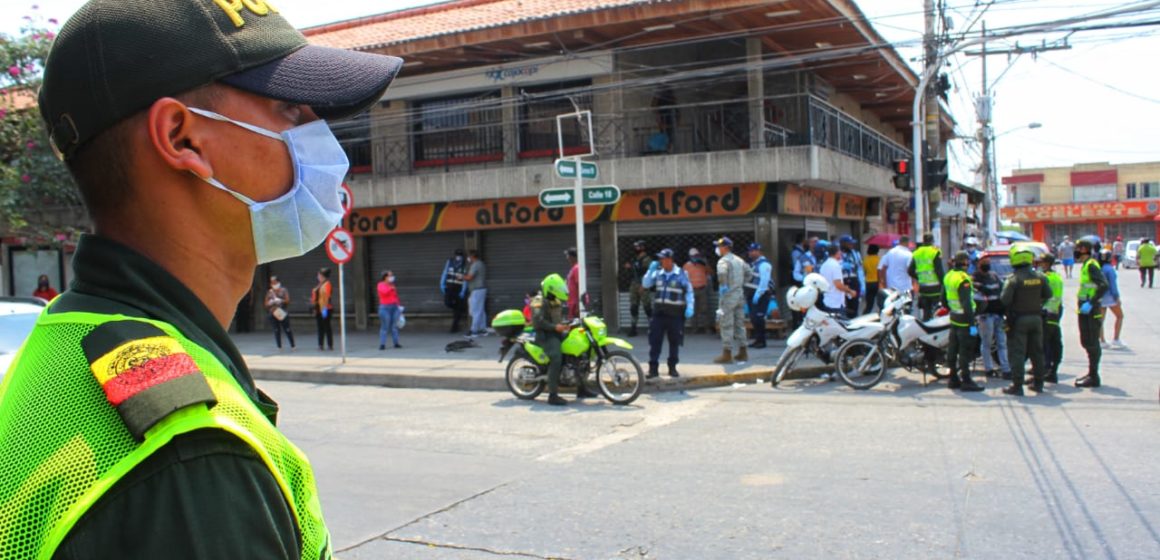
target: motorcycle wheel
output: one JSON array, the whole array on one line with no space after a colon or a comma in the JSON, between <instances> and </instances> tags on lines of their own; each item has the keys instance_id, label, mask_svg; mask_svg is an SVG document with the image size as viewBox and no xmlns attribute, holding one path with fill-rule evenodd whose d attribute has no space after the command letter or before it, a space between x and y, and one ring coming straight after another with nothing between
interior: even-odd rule
<instances>
[{"instance_id":1,"label":"motorcycle wheel","mask_svg":"<svg viewBox=\"0 0 1160 560\"><path fill-rule=\"evenodd\" d=\"M601 394L612 403L619 405L628 405L641 395L644 384L644 376L642 367L636 359L629 352L617 349L609 351L606 359L602 361L596 374L597 384Z\"/></svg>"},{"instance_id":2,"label":"motorcycle wheel","mask_svg":"<svg viewBox=\"0 0 1160 560\"><path fill-rule=\"evenodd\" d=\"M866 390L871 388L881 381L887 369L885 357L878 345L866 340L849 341L839 350L835 359L837 372L844 383L851 388L858 390Z\"/></svg>"},{"instance_id":3,"label":"motorcycle wheel","mask_svg":"<svg viewBox=\"0 0 1160 560\"><path fill-rule=\"evenodd\" d=\"M541 368L526 356L521 354L511 357L506 369L505 379L510 392L519 399L528 400L534 399L546 388L546 380L534 378L541 376Z\"/></svg>"},{"instance_id":4,"label":"motorcycle wheel","mask_svg":"<svg viewBox=\"0 0 1160 560\"><path fill-rule=\"evenodd\" d=\"M795 348L784 351L779 358L771 375L771 387L776 387L782 380L784 376L792 370L798 359L804 350L804 347L800 346Z\"/></svg>"}]
</instances>

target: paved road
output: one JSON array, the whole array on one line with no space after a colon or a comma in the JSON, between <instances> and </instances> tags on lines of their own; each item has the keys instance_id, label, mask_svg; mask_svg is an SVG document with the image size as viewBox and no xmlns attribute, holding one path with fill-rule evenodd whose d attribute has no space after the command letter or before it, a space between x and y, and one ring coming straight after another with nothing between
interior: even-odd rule
<instances>
[{"instance_id":1,"label":"paved road","mask_svg":"<svg viewBox=\"0 0 1160 560\"><path fill-rule=\"evenodd\" d=\"M766 385L644 395L634 406L618 408L596 400L563 409L516 401L505 393L445 391L269 382L263 386L282 402L282 427L307 451L316 466L325 509L340 558L486 559L500 557L700 559L705 558L1160 558L1160 487L1156 473L1160 452L1158 392L1159 291L1139 290L1130 280L1123 285L1130 315L1124 338L1134 349L1107 353L1104 389L1083 392L1064 384L1042 396L1014 399L1000 395L995 381L985 393L963 396L903 374L866 393L812 380L795 381L773 391ZM1073 320L1068 319L1064 376L1069 383L1084 367Z\"/></svg>"}]
</instances>

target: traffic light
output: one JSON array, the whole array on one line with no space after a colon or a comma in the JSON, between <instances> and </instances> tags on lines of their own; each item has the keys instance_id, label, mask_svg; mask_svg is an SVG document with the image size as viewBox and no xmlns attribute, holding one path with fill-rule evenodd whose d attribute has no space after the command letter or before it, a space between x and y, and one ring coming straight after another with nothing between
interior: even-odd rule
<instances>
[{"instance_id":1,"label":"traffic light","mask_svg":"<svg viewBox=\"0 0 1160 560\"><path fill-rule=\"evenodd\" d=\"M924 174L923 190L932 190L941 189L945 184L948 177L947 168L947 160L943 159L927 158L924 162L923 176Z\"/></svg>"},{"instance_id":2,"label":"traffic light","mask_svg":"<svg viewBox=\"0 0 1160 560\"><path fill-rule=\"evenodd\" d=\"M893 180L894 185L897 189L904 190L911 190L910 165L910 161L906 159L901 159L893 161L893 169L894 173Z\"/></svg>"}]
</instances>

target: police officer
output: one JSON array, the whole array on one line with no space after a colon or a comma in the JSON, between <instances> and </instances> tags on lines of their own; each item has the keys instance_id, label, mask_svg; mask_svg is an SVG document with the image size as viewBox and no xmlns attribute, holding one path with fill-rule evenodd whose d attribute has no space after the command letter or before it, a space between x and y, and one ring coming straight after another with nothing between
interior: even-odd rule
<instances>
[{"instance_id":1,"label":"police officer","mask_svg":"<svg viewBox=\"0 0 1160 560\"><path fill-rule=\"evenodd\" d=\"M548 404L555 406L567 405L567 400L559 396L558 392L563 361L561 345L564 336L570 328L564 317L564 311L568 296L566 281L556 273L547 276L542 280L540 293L530 303L536 345L542 348L549 359L547 372L549 397ZM584 398L594 396L586 387L584 380L580 379L577 384L577 398Z\"/></svg>"},{"instance_id":2,"label":"police officer","mask_svg":"<svg viewBox=\"0 0 1160 560\"><path fill-rule=\"evenodd\" d=\"M625 269L631 273L630 294L630 306L631 324L629 336L636 336L638 332L637 328L640 308L643 306L646 317L651 318L652 314L652 293L643 287L642 282L644 274L649 270L652 260L645 250L645 243L642 239L633 243L635 254L633 258L625 263Z\"/></svg>"},{"instance_id":3,"label":"police officer","mask_svg":"<svg viewBox=\"0 0 1160 560\"><path fill-rule=\"evenodd\" d=\"M944 270L941 251L934 244L934 236L930 233L925 233L920 247L914 251L909 270L910 275L919 283L919 295L918 300L922 320L929 320L942 299L942 288L944 281Z\"/></svg>"},{"instance_id":4,"label":"police officer","mask_svg":"<svg viewBox=\"0 0 1160 560\"><path fill-rule=\"evenodd\" d=\"M806 275L817 271L818 265L818 259L815 252L819 240L816 236L811 236L805 245L796 245L792 251L793 267L792 276L796 285L801 286ZM804 318L804 312L794 310L792 313L793 326L795 329L800 326Z\"/></svg>"},{"instance_id":5,"label":"police officer","mask_svg":"<svg viewBox=\"0 0 1160 560\"><path fill-rule=\"evenodd\" d=\"M1010 331L1008 338L1008 359L1011 369L1012 385L1003 389L1004 395L1023 396L1025 360L1030 356L1034 378L1029 389L1037 393L1042 391L1046 370L1044 361L1042 311L1043 307L1052 295L1048 280L1044 275L1033 269L1034 253L1024 246L1016 245L1009 250L1010 262L1015 271L1005 281L1000 299L1007 312L1007 321Z\"/></svg>"},{"instance_id":6,"label":"police officer","mask_svg":"<svg viewBox=\"0 0 1160 560\"><path fill-rule=\"evenodd\" d=\"M1058 369L1062 360L1063 347L1060 320L1062 315L1063 299L1063 278L1054 270L1055 258L1050 254L1044 254L1040 259L1042 271L1047 279L1053 296L1043 305L1042 321L1044 326L1044 352L1046 373L1044 380L1049 383L1058 383Z\"/></svg>"},{"instance_id":7,"label":"police officer","mask_svg":"<svg viewBox=\"0 0 1160 560\"><path fill-rule=\"evenodd\" d=\"M377 102L403 63L397 58L313 45L265 1L169 0L90 0L63 25L46 61L38 106L52 140L77 184L96 233L80 238L73 261L74 284L45 310L5 380L0 402L0 495L4 496L0 543L4 558L331 558L331 548L310 463L275 425L278 406L259 390L225 329L259 264L300 256L321 244L343 215L338 191L349 161L325 121L360 113Z\"/></svg>"},{"instance_id":8,"label":"police officer","mask_svg":"<svg viewBox=\"0 0 1160 560\"><path fill-rule=\"evenodd\" d=\"M444 304L453 312L453 318L450 333L457 333L460 328L460 324L466 316L467 310L467 283L464 277L468 271L463 249L456 249L452 257L446 261L440 280L440 290L444 298Z\"/></svg>"},{"instance_id":9,"label":"police officer","mask_svg":"<svg viewBox=\"0 0 1160 560\"><path fill-rule=\"evenodd\" d=\"M862 257L855 246L856 240L851 235L844 235L838 239L842 253L842 270L843 284L855 291L855 295L847 295L846 302L846 316L852 318L858 316L860 297L866 293L866 287L865 274L862 263Z\"/></svg>"},{"instance_id":10,"label":"police officer","mask_svg":"<svg viewBox=\"0 0 1160 560\"><path fill-rule=\"evenodd\" d=\"M766 323L765 319L771 298L774 293L774 282L772 276L772 265L763 254L761 244L755 242L748 245L748 250L752 272L745 285L744 294L749 306L749 320L752 325L754 334L754 342L748 346L757 349L766 348Z\"/></svg>"},{"instance_id":11,"label":"police officer","mask_svg":"<svg viewBox=\"0 0 1160 560\"><path fill-rule=\"evenodd\" d=\"M725 364L734 362L743 363L748 360L745 329L743 289L745 280L751 272L747 264L732 252L733 242L727 237L722 237L714 242L719 259L717 265L719 302L718 314L720 318L720 334L723 345L722 354L714 359L714 363Z\"/></svg>"},{"instance_id":12,"label":"police officer","mask_svg":"<svg viewBox=\"0 0 1160 560\"><path fill-rule=\"evenodd\" d=\"M954 269L945 275L945 290L947 303L950 310L951 335L947 351L947 362L950 369L949 388L970 392L983 391L982 387L976 384L970 377L970 365L976 351L978 329L975 323L974 309L975 305L970 275L966 273L969 263L969 255L961 251L954 256Z\"/></svg>"},{"instance_id":13,"label":"police officer","mask_svg":"<svg viewBox=\"0 0 1160 560\"><path fill-rule=\"evenodd\" d=\"M684 326L685 320L693 316L695 299L692 286L686 273L673 262L673 250L665 248L656 255L661 260L652 262L642 281L644 288L652 291L654 296L653 311L649 326L649 369L647 377L654 378L659 375L659 357L663 343L667 339L669 346L669 352L667 362L669 377L678 377L677 365L679 360L679 348L683 343Z\"/></svg>"},{"instance_id":14,"label":"police officer","mask_svg":"<svg viewBox=\"0 0 1160 560\"><path fill-rule=\"evenodd\" d=\"M1101 348L1099 342L1099 336L1102 325L1103 311L1099 301L1110 288L1095 257L1099 250L1099 240L1093 236L1086 236L1075 242L1076 259L1081 265L1077 300L1078 322L1081 343L1088 355L1088 374L1076 380L1075 386L1095 388L1100 386L1099 364L1101 356Z\"/></svg>"}]
</instances>

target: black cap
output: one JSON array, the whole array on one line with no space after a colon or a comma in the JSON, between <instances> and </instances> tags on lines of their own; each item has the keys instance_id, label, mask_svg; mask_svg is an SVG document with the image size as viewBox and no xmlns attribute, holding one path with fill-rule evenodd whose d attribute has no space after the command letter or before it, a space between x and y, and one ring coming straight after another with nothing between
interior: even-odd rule
<instances>
[{"instance_id":1,"label":"black cap","mask_svg":"<svg viewBox=\"0 0 1160 560\"><path fill-rule=\"evenodd\" d=\"M672 259L674 255L673 250L669 248L665 248L658 252L656 256L663 259L665 258Z\"/></svg>"},{"instance_id":2,"label":"black cap","mask_svg":"<svg viewBox=\"0 0 1160 560\"><path fill-rule=\"evenodd\" d=\"M748 245L748 251L762 251L762 247L761 243L753 242Z\"/></svg>"},{"instance_id":3,"label":"black cap","mask_svg":"<svg viewBox=\"0 0 1160 560\"><path fill-rule=\"evenodd\" d=\"M312 45L265 0L226 2L218 0L89 0L64 24L46 61L43 84L39 96L39 109L56 146L66 158L96 135L124 119L143 110L159 98L176 95L217 81L269 98L309 105L321 119L338 119L363 111L380 98L403 64L399 58Z\"/></svg>"}]
</instances>

